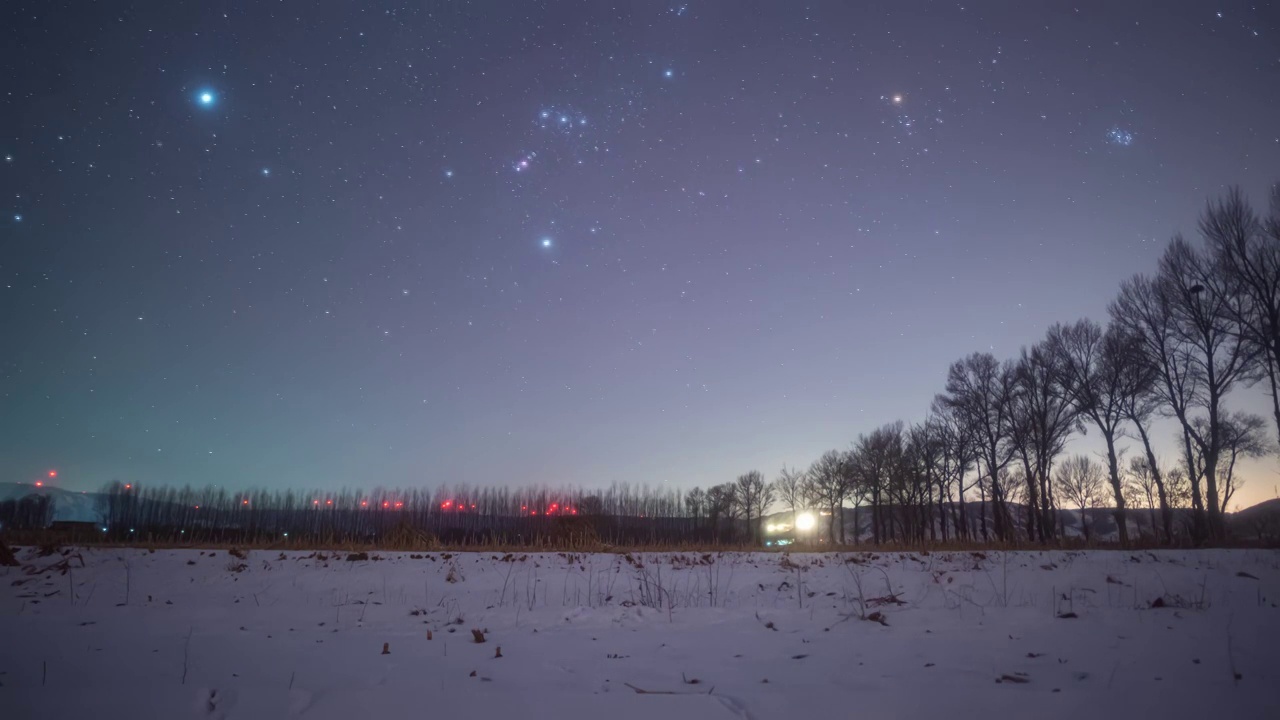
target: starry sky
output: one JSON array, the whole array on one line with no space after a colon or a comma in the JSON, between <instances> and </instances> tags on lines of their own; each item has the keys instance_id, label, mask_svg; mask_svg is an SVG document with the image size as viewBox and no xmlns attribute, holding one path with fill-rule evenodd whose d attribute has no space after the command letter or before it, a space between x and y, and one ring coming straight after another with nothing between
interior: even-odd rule
<instances>
[{"instance_id":1,"label":"starry sky","mask_svg":"<svg viewBox=\"0 0 1280 720\"><path fill-rule=\"evenodd\" d=\"M1265 3L964 2L306 3L65 3L5 2L0 34L0 481L26 481L56 467L66 488L93 489L108 481L279 487L664 483L685 487L723 482L747 470L800 466L887 421L922 419L951 362L978 349L1009 358L1058 320L1101 319L1122 278L1150 270L1173 232L1191 232L1204 200L1237 183L1258 200L1280 172L1280 10ZM1239 495L1244 504L1271 497L1279 477L1272 459ZM1229 407L1266 413L1268 399L1260 386L1230 396Z\"/></svg>"}]
</instances>

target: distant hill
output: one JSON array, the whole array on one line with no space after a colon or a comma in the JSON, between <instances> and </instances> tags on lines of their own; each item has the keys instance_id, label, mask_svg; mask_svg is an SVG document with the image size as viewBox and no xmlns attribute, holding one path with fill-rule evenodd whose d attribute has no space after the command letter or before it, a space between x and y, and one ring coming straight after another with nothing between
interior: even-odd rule
<instances>
[{"instance_id":1,"label":"distant hill","mask_svg":"<svg viewBox=\"0 0 1280 720\"><path fill-rule=\"evenodd\" d=\"M1229 515L1227 521L1234 536L1246 539L1265 541L1275 541L1280 540L1280 497L1263 502Z\"/></svg>"},{"instance_id":2,"label":"distant hill","mask_svg":"<svg viewBox=\"0 0 1280 720\"><path fill-rule=\"evenodd\" d=\"M47 497L53 506L52 521L89 522L102 522L103 518L102 508L104 504L100 493L74 492L51 486L37 487L31 484L19 483L0 483L0 502L17 501L29 496L36 495Z\"/></svg>"}]
</instances>

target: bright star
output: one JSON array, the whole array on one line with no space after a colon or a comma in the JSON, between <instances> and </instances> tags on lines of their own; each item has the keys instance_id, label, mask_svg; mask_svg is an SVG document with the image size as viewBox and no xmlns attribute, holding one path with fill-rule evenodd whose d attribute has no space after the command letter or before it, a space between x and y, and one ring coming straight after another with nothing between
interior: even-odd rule
<instances>
[{"instance_id":1,"label":"bright star","mask_svg":"<svg viewBox=\"0 0 1280 720\"><path fill-rule=\"evenodd\" d=\"M23 216L20 214L14 214L13 218L15 222L20 222L23 220Z\"/></svg>"},{"instance_id":2,"label":"bright star","mask_svg":"<svg viewBox=\"0 0 1280 720\"><path fill-rule=\"evenodd\" d=\"M451 169L449 170L445 170L443 175L447 178L452 178L454 173Z\"/></svg>"},{"instance_id":3,"label":"bright star","mask_svg":"<svg viewBox=\"0 0 1280 720\"><path fill-rule=\"evenodd\" d=\"M542 247L546 248L550 248L552 244L552 239L549 237L544 237L541 241Z\"/></svg>"},{"instance_id":4,"label":"bright star","mask_svg":"<svg viewBox=\"0 0 1280 720\"><path fill-rule=\"evenodd\" d=\"M892 102L896 104L900 104L901 103L903 99L901 95L896 95L892 96Z\"/></svg>"},{"instance_id":5,"label":"bright star","mask_svg":"<svg viewBox=\"0 0 1280 720\"><path fill-rule=\"evenodd\" d=\"M673 70L669 69L668 69L664 71L664 77L669 78L673 77Z\"/></svg>"},{"instance_id":6,"label":"bright star","mask_svg":"<svg viewBox=\"0 0 1280 720\"><path fill-rule=\"evenodd\" d=\"M206 106L210 106L214 103L215 95L210 91L201 91L197 97L199 104Z\"/></svg>"},{"instance_id":7,"label":"bright star","mask_svg":"<svg viewBox=\"0 0 1280 720\"><path fill-rule=\"evenodd\" d=\"M268 168L263 168L261 171L262 175L267 176L271 175L270 174L270 169Z\"/></svg>"}]
</instances>

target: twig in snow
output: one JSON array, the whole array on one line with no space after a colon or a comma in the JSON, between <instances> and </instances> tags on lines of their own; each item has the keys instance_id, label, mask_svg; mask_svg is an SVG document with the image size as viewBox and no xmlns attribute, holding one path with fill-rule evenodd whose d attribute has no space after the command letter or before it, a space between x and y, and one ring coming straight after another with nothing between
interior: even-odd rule
<instances>
[{"instance_id":1,"label":"twig in snow","mask_svg":"<svg viewBox=\"0 0 1280 720\"><path fill-rule=\"evenodd\" d=\"M1233 653L1233 641L1231 629L1234 613L1228 617L1227 632L1227 652L1229 664L1233 678L1233 683L1237 685L1243 676L1236 668Z\"/></svg>"},{"instance_id":2,"label":"twig in snow","mask_svg":"<svg viewBox=\"0 0 1280 720\"><path fill-rule=\"evenodd\" d=\"M188 673L189 645L193 630L193 626L190 626L184 642L184 650L183 667L182 684L185 685L185 681Z\"/></svg>"},{"instance_id":3,"label":"twig in snow","mask_svg":"<svg viewBox=\"0 0 1280 720\"><path fill-rule=\"evenodd\" d=\"M689 694L694 694L692 693L679 693L672 691L667 691L663 690L661 691L645 690L624 682L623 684L638 694L655 694L666 695Z\"/></svg>"}]
</instances>

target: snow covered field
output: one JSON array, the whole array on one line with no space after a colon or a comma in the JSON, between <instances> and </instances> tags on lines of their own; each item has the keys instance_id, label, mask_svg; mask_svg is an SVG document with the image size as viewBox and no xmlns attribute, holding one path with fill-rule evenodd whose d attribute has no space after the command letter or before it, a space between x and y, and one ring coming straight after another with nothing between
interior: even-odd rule
<instances>
[{"instance_id":1,"label":"snow covered field","mask_svg":"<svg viewBox=\"0 0 1280 720\"><path fill-rule=\"evenodd\" d=\"M1252 550L878 554L655 554L617 555L382 553L349 562L347 554L252 551L242 560L224 551L81 549L47 557L20 549L21 568L0 568L0 716L7 718L265 718L534 717L680 720L686 718L971 718L1009 717L1278 718L1280 705L1280 552Z\"/></svg>"}]
</instances>

